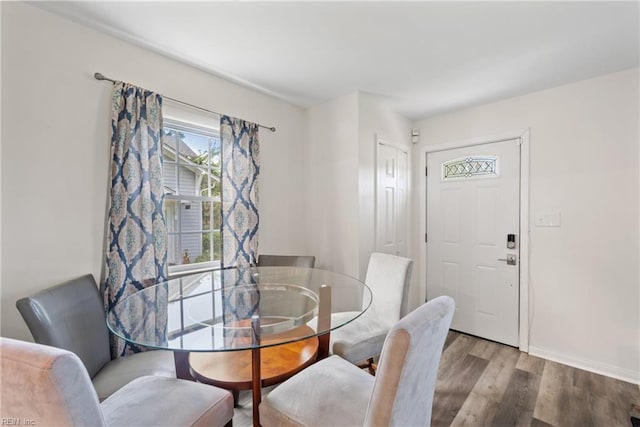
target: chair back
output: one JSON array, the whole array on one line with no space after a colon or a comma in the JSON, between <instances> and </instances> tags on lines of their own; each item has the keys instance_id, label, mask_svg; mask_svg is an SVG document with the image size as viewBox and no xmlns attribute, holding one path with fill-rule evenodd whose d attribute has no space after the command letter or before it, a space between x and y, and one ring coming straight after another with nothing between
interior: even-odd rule
<instances>
[{"instance_id":1,"label":"chair back","mask_svg":"<svg viewBox=\"0 0 640 427\"><path fill-rule=\"evenodd\" d=\"M105 423L96 393L84 366L78 357L69 351L47 346L0 337L0 376L2 403L0 410L2 420L17 420L24 424L26 419L35 426L53 425L60 426L104 426Z\"/></svg>"},{"instance_id":2,"label":"chair back","mask_svg":"<svg viewBox=\"0 0 640 427\"><path fill-rule=\"evenodd\" d=\"M411 259L383 253L377 253L373 252L370 257L365 282L371 288L373 295L373 300L371 309L369 310L373 312L390 327L394 324L407 313L411 277L413 262Z\"/></svg>"},{"instance_id":3,"label":"chair back","mask_svg":"<svg viewBox=\"0 0 640 427\"><path fill-rule=\"evenodd\" d=\"M16 304L34 339L37 343L56 347L70 351L77 355L85 366L91 378L107 363L111 360L109 341L109 334L106 324L104 307L96 284L92 275L86 275L38 292L32 296L18 300Z\"/></svg>"},{"instance_id":4,"label":"chair back","mask_svg":"<svg viewBox=\"0 0 640 427\"><path fill-rule=\"evenodd\" d=\"M385 340L379 362L374 385L365 420L365 426L405 426L430 425L433 401L439 364L445 340L454 314L455 304L451 297L441 296L426 303L403 318L392 327Z\"/></svg>"},{"instance_id":5,"label":"chair back","mask_svg":"<svg viewBox=\"0 0 640 427\"><path fill-rule=\"evenodd\" d=\"M314 268L315 262L315 256L297 256L275 255L258 255L257 264L258 267L264 267L268 266L275 267L295 267Z\"/></svg>"}]
</instances>

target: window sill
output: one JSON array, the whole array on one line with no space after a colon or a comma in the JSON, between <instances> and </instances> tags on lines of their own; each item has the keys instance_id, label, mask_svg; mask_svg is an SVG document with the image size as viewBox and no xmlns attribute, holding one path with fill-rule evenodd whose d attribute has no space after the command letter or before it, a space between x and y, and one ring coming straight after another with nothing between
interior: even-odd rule
<instances>
[{"instance_id":1,"label":"window sill","mask_svg":"<svg viewBox=\"0 0 640 427\"><path fill-rule=\"evenodd\" d=\"M214 262L202 263L196 266L190 266L180 265L182 266L169 267L168 276L170 280L175 279L189 275L194 274L201 273L218 270L221 268L219 260Z\"/></svg>"}]
</instances>

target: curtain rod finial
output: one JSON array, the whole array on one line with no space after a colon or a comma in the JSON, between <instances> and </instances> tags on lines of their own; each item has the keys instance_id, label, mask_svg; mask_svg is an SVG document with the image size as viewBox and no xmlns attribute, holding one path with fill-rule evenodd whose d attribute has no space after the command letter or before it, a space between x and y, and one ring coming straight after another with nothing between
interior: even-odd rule
<instances>
[{"instance_id":1,"label":"curtain rod finial","mask_svg":"<svg viewBox=\"0 0 640 427\"><path fill-rule=\"evenodd\" d=\"M102 74L98 72L97 72L95 73L94 74L94 78L97 80L103 80L105 79L103 74Z\"/></svg>"}]
</instances>

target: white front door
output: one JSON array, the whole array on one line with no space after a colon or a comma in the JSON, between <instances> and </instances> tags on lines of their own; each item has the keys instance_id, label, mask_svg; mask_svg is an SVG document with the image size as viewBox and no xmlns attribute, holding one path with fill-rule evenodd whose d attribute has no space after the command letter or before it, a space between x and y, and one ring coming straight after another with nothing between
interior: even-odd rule
<instances>
[{"instance_id":1,"label":"white front door","mask_svg":"<svg viewBox=\"0 0 640 427\"><path fill-rule=\"evenodd\" d=\"M406 233L407 225L406 200L408 157L407 152L378 140L377 151L376 198L377 202L376 211L376 251L401 256L406 256L407 252Z\"/></svg>"},{"instance_id":2,"label":"white front door","mask_svg":"<svg viewBox=\"0 0 640 427\"><path fill-rule=\"evenodd\" d=\"M519 139L427 153L427 299L447 294L456 300L456 308L452 329L514 346L518 346L519 296L519 263L520 145Z\"/></svg>"}]
</instances>

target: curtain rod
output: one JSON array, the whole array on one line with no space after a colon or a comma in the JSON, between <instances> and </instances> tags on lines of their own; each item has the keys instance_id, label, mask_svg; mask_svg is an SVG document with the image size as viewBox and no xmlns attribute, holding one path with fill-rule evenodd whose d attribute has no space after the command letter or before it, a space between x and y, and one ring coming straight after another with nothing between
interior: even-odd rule
<instances>
[{"instance_id":1,"label":"curtain rod","mask_svg":"<svg viewBox=\"0 0 640 427\"><path fill-rule=\"evenodd\" d=\"M175 102L181 104L206 112L213 114L222 116L222 114L214 111L185 102L177 99L162 95L164 99L165 98ZM95 80L108 81L114 84L116 83L116 81L103 75L97 71L94 75ZM272 132L276 132L276 128L272 126L266 126L258 123L258 126L269 130Z\"/></svg>"}]
</instances>

